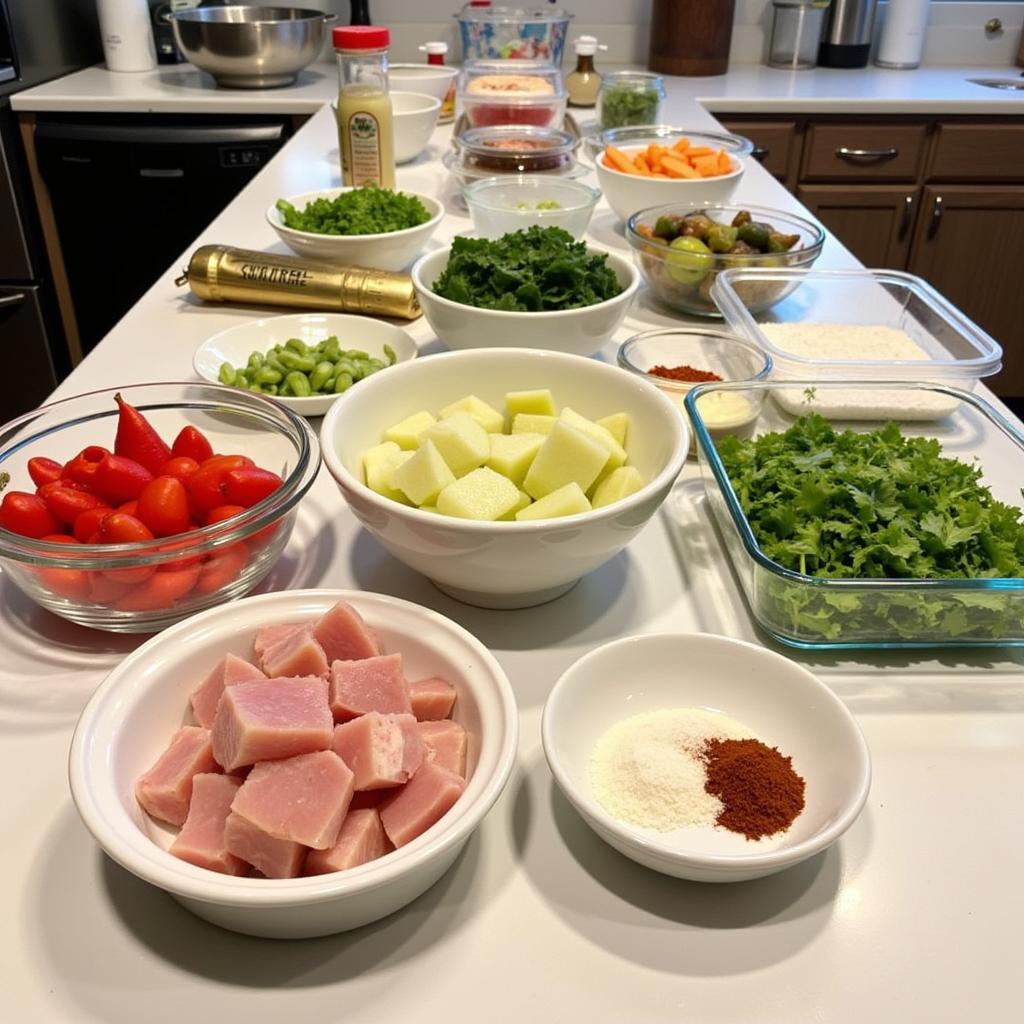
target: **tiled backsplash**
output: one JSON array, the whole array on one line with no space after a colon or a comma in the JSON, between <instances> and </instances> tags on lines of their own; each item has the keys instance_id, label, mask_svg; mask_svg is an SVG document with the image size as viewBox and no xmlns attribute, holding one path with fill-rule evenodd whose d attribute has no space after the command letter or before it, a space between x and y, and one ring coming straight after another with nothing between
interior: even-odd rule
<instances>
[{"instance_id":1,"label":"tiled backsplash","mask_svg":"<svg viewBox=\"0 0 1024 1024\"><path fill-rule=\"evenodd\" d=\"M925 64L1010 65L1015 55L1024 18L1024 3L984 2L932 2L925 56ZM651 1L647 0L571 0L562 5L575 14L570 30L570 38L589 31L610 48L600 57L611 64L646 62ZM392 32L392 55L397 60L422 60L416 47L430 38L448 41L453 63L461 58L457 27L452 15L461 5L455 0L368 0L374 23L390 25ZM771 0L737 0L731 55L733 62L760 62L763 58L772 17ZM331 10L347 21L350 9L348 0L311 0L311 5ZM985 22L994 16L1001 19L1004 31L993 36L984 31ZM521 6L532 6L527 0L520 0ZM567 65L571 59L571 50L564 59ZM880 16L884 18L885 4L881 5Z\"/></svg>"}]
</instances>

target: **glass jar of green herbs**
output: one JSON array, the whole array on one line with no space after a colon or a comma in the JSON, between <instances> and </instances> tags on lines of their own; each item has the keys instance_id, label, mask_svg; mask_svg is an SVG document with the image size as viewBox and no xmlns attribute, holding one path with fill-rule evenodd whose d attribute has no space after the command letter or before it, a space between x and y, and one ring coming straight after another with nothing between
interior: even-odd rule
<instances>
[{"instance_id":1,"label":"glass jar of green herbs","mask_svg":"<svg viewBox=\"0 0 1024 1024\"><path fill-rule=\"evenodd\" d=\"M617 71L601 74L601 85L597 101L597 117L602 130L626 126L655 124L659 123L660 109L665 96L665 89L661 76L652 73L629 71Z\"/></svg>"}]
</instances>

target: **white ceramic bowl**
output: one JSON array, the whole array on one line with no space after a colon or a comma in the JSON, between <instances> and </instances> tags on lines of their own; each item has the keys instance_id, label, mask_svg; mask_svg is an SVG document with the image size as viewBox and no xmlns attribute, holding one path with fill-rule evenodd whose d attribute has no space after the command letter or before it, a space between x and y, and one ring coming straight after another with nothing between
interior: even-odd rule
<instances>
[{"instance_id":1,"label":"white ceramic bowl","mask_svg":"<svg viewBox=\"0 0 1024 1024\"><path fill-rule=\"evenodd\" d=\"M400 62L389 64L388 71L389 85L400 90L430 95L440 101L444 100L460 69L456 67Z\"/></svg>"},{"instance_id":2,"label":"white ceramic bowl","mask_svg":"<svg viewBox=\"0 0 1024 1024\"><path fill-rule=\"evenodd\" d=\"M79 720L71 746L69 771L72 796L84 823L107 854L128 871L163 890L200 917L231 930L264 937L297 938L329 934L354 928L391 914L424 892L446 871L501 792L513 769L519 720L511 686L497 661L479 641L457 624L433 611L385 595L327 590L266 594L209 610L155 636L127 657L96 690ZM454 807L436 824L407 845L359 868L321 876L282 880L224 876L184 862L166 852L174 833L144 815L133 796L134 780L151 765L185 717L189 690L225 652L250 658L255 628L266 623L307 621L342 599L349 601L380 636L387 651L401 651L409 678L439 674L458 689L453 715L469 732L468 786Z\"/></svg>"},{"instance_id":3,"label":"white ceramic bowl","mask_svg":"<svg viewBox=\"0 0 1024 1024\"><path fill-rule=\"evenodd\" d=\"M441 99L425 93L394 91L390 93L394 116L394 146L395 160L397 164L404 164L416 159L428 144L436 124L441 105Z\"/></svg>"},{"instance_id":4,"label":"white ceramic bowl","mask_svg":"<svg viewBox=\"0 0 1024 1024\"><path fill-rule=\"evenodd\" d=\"M561 227L579 240L584 236L596 205L600 198L600 191L583 182L535 175L503 175L478 180L463 187L463 197L473 220L475 230L481 237L495 239L507 233L527 228L533 225ZM556 202L555 209L537 209L539 202Z\"/></svg>"},{"instance_id":5,"label":"white ceramic bowl","mask_svg":"<svg viewBox=\"0 0 1024 1024\"><path fill-rule=\"evenodd\" d=\"M349 264L397 272L408 266L425 247L444 215L443 203L432 197L407 190L399 190L418 197L431 215L430 220L418 226L393 232L362 235L330 235L297 230L285 226L280 212L274 203L266 210L266 219L284 243L297 254L311 259L327 261L336 264ZM332 188L284 197L300 211L309 203L318 198L333 199L349 188Z\"/></svg>"},{"instance_id":6,"label":"white ceramic bowl","mask_svg":"<svg viewBox=\"0 0 1024 1024\"><path fill-rule=\"evenodd\" d=\"M415 358L418 351L415 340L402 328L377 319L355 315L328 313L306 313L268 317L242 323L211 336L198 347L193 358L194 371L202 378L213 383L219 383L219 369L226 361L234 367L244 367L251 353L255 351L262 353L292 338L299 338L308 345L313 345L333 335L338 337L342 349L358 349L385 361L384 344L390 345L400 363ZM275 400L306 417L322 416L340 395L316 395L308 397L275 396Z\"/></svg>"},{"instance_id":7,"label":"white ceramic bowl","mask_svg":"<svg viewBox=\"0 0 1024 1024\"><path fill-rule=\"evenodd\" d=\"M431 288L448 262L450 247L425 253L411 268L412 278L425 318L438 337L452 349L471 349L483 347L522 347L588 356L603 346L623 321L639 284L639 272L626 257L614 252L608 252L608 265L613 271L624 291L610 300L583 308L551 312L510 312L479 308L455 302L437 295ZM604 251L591 247L589 251Z\"/></svg>"},{"instance_id":8,"label":"white ceramic bowl","mask_svg":"<svg viewBox=\"0 0 1024 1024\"><path fill-rule=\"evenodd\" d=\"M392 555L432 580L444 592L467 603L494 608L516 608L539 604L564 594L582 576L603 564L625 547L659 508L684 464L689 446L688 426L669 399L647 382L605 363L566 354L522 349L480 349L425 357L365 380L331 408L321 427L324 461L355 516ZM505 391L549 387L559 408L567 405L586 416L596 418L623 410L632 417L626 447L629 459L647 482L639 492L614 504L582 514L532 522L479 522L443 516L396 503L374 492L363 483L362 452L380 442L382 431L419 409L432 411L472 393L502 410Z\"/></svg>"},{"instance_id":9,"label":"white ceramic bowl","mask_svg":"<svg viewBox=\"0 0 1024 1024\"><path fill-rule=\"evenodd\" d=\"M542 740L548 763L561 790L595 832L621 853L646 867L676 877L704 882L742 881L777 873L829 848L854 822L866 801L871 775L869 751L858 724L840 699L808 670L781 655L754 644L711 634L652 634L616 640L585 654L562 675L549 695L542 717ZM681 829L663 834L617 821L593 798L589 767L595 744L610 726L642 712L688 707L719 711L747 725L762 741L792 758L793 769L806 780L806 807L786 832L754 842L718 827Z\"/></svg>"},{"instance_id":10,"label":"white ceramic bowl","mask_svg":"<svg viewBox=\"0 0 1024 1024\"><path fill-rule=\"evenodd\" d=\"M599 184L610 206L623 221L637 211L659 204L684 204L690 209L704 204L728 201L743 174L751 143L742 137L723 133L699 132L665 126L617 128L587 139L586 151L595 165ZM650 144L669 145L684 135L695 145L708 145L714 148L726 148L733 169L727 174L709 178L691 179L664 179L628 174L606 166L602 158L604 143L608 141L631 153Z\"/></svg>"}]
</instances>

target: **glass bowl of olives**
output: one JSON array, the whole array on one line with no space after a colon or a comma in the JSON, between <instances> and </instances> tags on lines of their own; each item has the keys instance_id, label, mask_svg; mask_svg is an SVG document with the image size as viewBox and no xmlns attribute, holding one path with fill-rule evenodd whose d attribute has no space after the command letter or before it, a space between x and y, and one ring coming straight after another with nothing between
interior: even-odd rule
<instances>
[{"instance_id":1,"label":"glass bowl of olives","mask_svg":"<svg viewBox=\"0 0 1024 1024\"><path fill-rule=\"evenodd\" d=\"M778 209L730 204L707 204L699 208L687 209L671 205L648 208L629 217L625 233L642 276L658 301L673 310L696 315L722 317L710 293L718 272L733 267L810 267L818 257L825 240L825 229L812 221ZM752 313L762 312L780 301L796 287L796 282L784 281L745 282L741 299Z\"/></svg>"}]
</instances>

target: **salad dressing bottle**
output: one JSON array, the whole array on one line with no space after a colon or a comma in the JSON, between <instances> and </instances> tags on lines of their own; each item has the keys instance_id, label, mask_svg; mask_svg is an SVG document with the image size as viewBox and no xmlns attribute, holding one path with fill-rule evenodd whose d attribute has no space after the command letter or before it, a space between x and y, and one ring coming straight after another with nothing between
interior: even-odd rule
<instances>
[{"instance_id":1,"label":"salad dressing bottle","mask_svg":"<svg viewBox=\"0 0 1024 1024\"><path fill-rule=\"evenodd\" d=\"M566 78L566 88L568 95L568 102L571 106L582 107L591 107L595 105L601 82L601 77L594 67L594 54L599 50L607 50L607 46L598 44L597 38L590 35L582 35L573 41L577 57L576 68Z\"/></svg>"},{"instance_id":2,"label":"salad dressing bottle","mask_svg":"<svg viewBox=\"0 0 1024 1024\"><path fill-rule=\"evenodd\" d=\"M335 27L332 34L333 45L338 56L339 76L339 93L337 111L339 137L344 185L359 187L373 184L390 189L395 188L395 176L393 111L388 89L388 51L390 37L388 28L363 25Z\"/></svg>"},{"instance_id":3,"label":"salad dressing bottle","mask_svg":"<svg viewBox=\"0 0 1024 1024\"><path fill-rule=\"evenodd\" d=\"M427 64L433 66L444 66L448 45L442 41L430 41L418 47L420 52L425 52L427 56ZM453 78L440 109L438 119L439 124L448 123L454 120L456 97L456 84Z\"/></svg>"}]
</instances>

